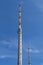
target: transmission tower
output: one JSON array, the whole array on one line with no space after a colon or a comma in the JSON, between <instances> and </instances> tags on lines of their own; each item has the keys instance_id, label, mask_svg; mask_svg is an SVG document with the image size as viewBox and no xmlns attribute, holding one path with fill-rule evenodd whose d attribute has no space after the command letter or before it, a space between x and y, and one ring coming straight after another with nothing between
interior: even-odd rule
<instances>
[{"instance_id":1,"label":"transmission tower","mask_svg":"<svg viewBox=\"0 0 43 65\"><path fill-rule=\"evenodd\" d=\"M31 61L30 54L30 48L28 48L28 65L31 65Z\"/></svg>"}]
</instances>

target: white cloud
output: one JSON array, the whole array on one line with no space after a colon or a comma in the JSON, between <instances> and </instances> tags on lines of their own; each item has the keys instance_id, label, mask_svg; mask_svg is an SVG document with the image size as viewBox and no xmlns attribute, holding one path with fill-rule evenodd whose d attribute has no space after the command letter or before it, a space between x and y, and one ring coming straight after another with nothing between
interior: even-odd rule
<instances>
[{"instance_id":1,"label":"white cloud","mask_svg":"<svg viewBox=\"0 0 43 65\"><path fill-rule=\"evenodd\" d=\"M4 40L0 41L0 58L3 58L1 59L6 58L13 58L17 57L17 39L12 39L8 40ZM15 57L15 55L16 55L16 56Z\"/></svg>"},{"instance_id":2,"label":"white cloud","mask_svg":"<svg viewBox=\"0 0 43 65\"><path fill-rule=\"evenodd\" d=\"M43 11L43 0L32 0L35 6L41 10L39 11Z\"/></svg>"},{"instance_id":3,"label":"white cloud","mask_svg":"<svg viewBox=\"0 0 43 65\"><path fill-rule=\"evenodd\" d=\"M40 53L40 50L34 49L30 49L30 52L35 53Z\"/></svg>"},{"instance_id":4,"label":"white cloud","mask_svg":"<svg viewBox=\"0 0 43 65\"><path fill-rule=\"evenodd\" d=\"M1 45L5 44L3 45L8 45L9 49L11 47L17 47L17 39L11 39L9 40L4 40L0 41L0 45L3 44Z\"/></svg>"},{"instance_id":5,"label":"white cloud","mask_svg":"<svg viewBox=\"0 0 43 65\"><path fill-rule=\"evenodd\" d=\"M0 59L9 58L16 58L18 56L12 55L0 55Z\"/></svg>"}]
</instances>

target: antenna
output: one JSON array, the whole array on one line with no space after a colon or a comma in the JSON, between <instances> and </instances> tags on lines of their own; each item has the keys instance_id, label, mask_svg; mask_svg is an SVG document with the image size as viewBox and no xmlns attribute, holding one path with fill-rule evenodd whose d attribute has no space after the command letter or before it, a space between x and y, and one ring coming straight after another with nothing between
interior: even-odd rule
<instances>
[{"instance_id":1,"label":"antenna","mask_svg":"<svg viewBox=\"0 0 43 65\"><path fill-rule=\"evenodd\" d=\"M30 48L28 48L28 65L31 65L30 53Z\"/></svg>"},{"instance_id":2,"label":"antenna","mask_svg":"<svg viewBox=\"0 0 43 65\"><path fill-rule=\"evenodd\" d=\"M22 23L21 25L22 21L21 10L21 3L19 3L18 12L18 65L22 65Z\"/></svg>"}]
</instances>

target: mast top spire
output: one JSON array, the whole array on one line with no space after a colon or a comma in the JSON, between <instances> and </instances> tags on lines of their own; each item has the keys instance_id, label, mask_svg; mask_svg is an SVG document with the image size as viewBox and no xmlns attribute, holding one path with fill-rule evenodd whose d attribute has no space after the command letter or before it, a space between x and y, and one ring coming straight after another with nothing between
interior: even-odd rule
<instances>
[{"instance_id":1,"label":"mast top spire","mask_svg":"<svg viewBox=\"0 0 43 65\"><path fill-rule=\"evenodd\" d=\"M18 20L19 28L21 28L22 24L22 13L21 6L21 2L19 2L18 7L19 5L18 10Z\"/></svg>"}]
</instances>

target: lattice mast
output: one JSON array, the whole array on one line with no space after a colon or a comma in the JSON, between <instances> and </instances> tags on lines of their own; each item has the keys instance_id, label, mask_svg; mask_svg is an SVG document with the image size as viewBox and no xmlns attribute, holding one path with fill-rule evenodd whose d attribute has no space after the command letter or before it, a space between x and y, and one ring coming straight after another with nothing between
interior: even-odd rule
<instances>
[{"instance_id":1,"label":"lattice mast","mask_svg":"<svg viewBox=\"0 0 43 65\"><path fill-rule=\"evenodd\" d=\"M18 12L18 65L22 65L22 16L21 13L22 15L21 8L21 3L19 3Z\"/></svg>"},{"instance_id":2,"label":"lattice mast","mask_svg":"<svg viewBox=\"0 0 43 65\"><path fill-rule=\"evenodd\" d=\"M30 48L28 48L28 65L31 65L31 61L30 54Z\"/></svg>"}]
</instances>

